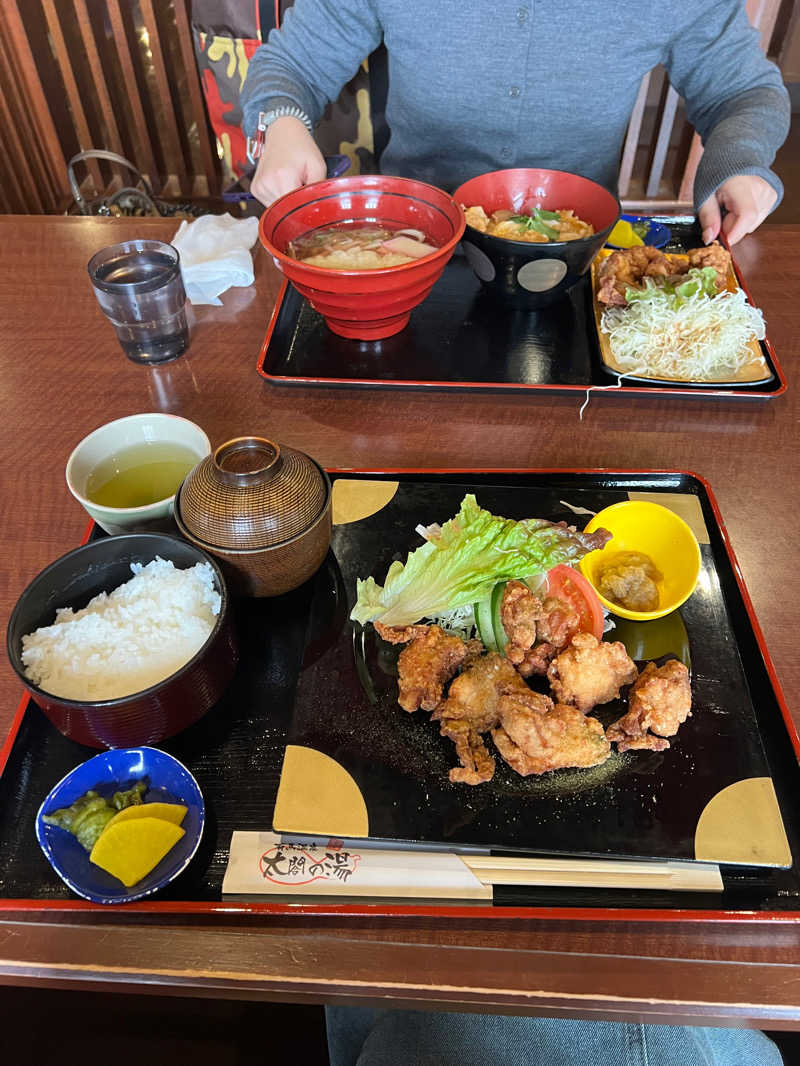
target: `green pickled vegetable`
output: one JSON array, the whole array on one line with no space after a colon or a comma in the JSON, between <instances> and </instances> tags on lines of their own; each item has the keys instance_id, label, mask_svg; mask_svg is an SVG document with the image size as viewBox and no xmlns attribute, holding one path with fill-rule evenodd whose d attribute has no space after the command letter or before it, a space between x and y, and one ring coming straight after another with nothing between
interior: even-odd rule
<instances>
[{"instance_id":1,"label":"green pickled vegetable","mask_svg":"<svg viewBox=\"0 0 800 1066\"><path fill-rule=\"evenodd\" d=\"M631 224L631 228L641 240L645 240L650 230L650 223L644 219L643 221L633 222Z\"/></svg>"},{"instance_id":2,"label":"green pickled vegetable","mask_svg":"<svg viewBox=\"0 0 800 1066\"><path fill-rule=\"evenodd\" d=\"M118 812L128 807L141 804L143 795L149 784L145 778L134 783L132 787L126 790L119 790L107 799L94 790L90 790L68 807L59 809L43 816L43 820L46 824L58 826L73 834L87 851L91 850L107 824Z\"/></svg>"}]
</instances>

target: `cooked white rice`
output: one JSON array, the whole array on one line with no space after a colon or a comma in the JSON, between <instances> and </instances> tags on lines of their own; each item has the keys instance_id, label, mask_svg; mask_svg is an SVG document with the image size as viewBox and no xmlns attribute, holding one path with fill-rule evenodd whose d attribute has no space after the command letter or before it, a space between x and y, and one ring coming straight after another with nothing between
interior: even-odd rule
<instances>
[{"instance_id":1,"label":"cooked white rice","mask_svg":"<svg viewBox=\"0 0 800 1066\"><path fill-rule=\"evenodd\" d=\"M44 690L62 698L89 701L112 699L139 692L171 675L193 657L212 632L222 599L214 587L214 571L207 562L180 571L170 562L158 557L146 565L130 564L135 576L110 593L102 592L76 613L70 608L57 609L55 622L23 637L22 658L27 678Z\"/></svg>"}]
</instances>

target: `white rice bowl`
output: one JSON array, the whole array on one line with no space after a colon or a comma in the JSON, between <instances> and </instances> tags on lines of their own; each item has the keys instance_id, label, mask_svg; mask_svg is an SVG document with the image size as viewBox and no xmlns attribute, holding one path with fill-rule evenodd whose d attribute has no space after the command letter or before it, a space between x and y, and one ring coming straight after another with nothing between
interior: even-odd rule
<instances>
[{"instance_id":1,"label":"white rice bowl","mask_svg":"<svg viewBox=\"0 0 800 1066\"><path fill-rule=\"evenodd\" d=\"M174 568L173 562L157 557L146 565L131 562L132 578L109 593L101 592L78 612L66 607L56 611L55 623L22 637L22 658L26 677L42 690L64 699L84 701L112 700L142 691L174 674L202 648L214 628L222 600L214 585L214 569L206 562L182 570Z\"/></svg>"}]
</instances>

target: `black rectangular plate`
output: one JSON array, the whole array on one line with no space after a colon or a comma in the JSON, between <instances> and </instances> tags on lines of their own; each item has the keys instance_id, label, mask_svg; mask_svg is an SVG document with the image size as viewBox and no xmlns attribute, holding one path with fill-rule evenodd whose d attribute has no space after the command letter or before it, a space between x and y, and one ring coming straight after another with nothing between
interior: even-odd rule
<instances>
[{"instance_id":1,"label":"black rectangular plate","mask_svg":"<svg viewBox=\"0 0 800 1066\"><path fill-rule=\"evenodd\" d=\"M219 902L232 830L270 829L285 745L292 721L298 678L317 670L327 642L317 640L321 618L311 607L328 603L331 574L338 568L371 570L371 564L348 557L347 541L341 535L337 534L338 561L332 553L317 576L295 592L272 600L241 600L234 606L242 657L236 677L221 702L196 725L160 746L180 759L197 778L206 802L207 820L202 846L185 872L155 898L166 907ZM550 472L445 474L392 472L357 476L439 486L469 485L482 500L491 487L534 494L538 499L595 500L598 505L630 490L694 493L700 501L711 542L708 550L734 643L745 674L793 855L800 855L799 821L792 798L800 787L800 775L776 693L705 486L691 475L595 472L583 474ZM36 843L33 821L42 799L60 778L96 752L63 738L32 701L28 701L0 780L0 905L14 899L27 906L74 899L49 866ZM682 910L800 912L800 873L796 866L787 870L724 867L725 892L721 895L552 888L496 889L495 904L537 907L677 908ZM408 539L405 515L396 532ZM396 708L398 719L414 719ZM435 734L429 723L419 723Z\"/></svg>"},{"instance_id":2,"label":"black rectangular plate","mask_svg":"<svg viewBox=\"0 0 800 1066\"><path fill-rule=\"evenodd\" d=\"M381 585L390 565L423 543L415 526L445 522L457 513L464 495L474 490L469 476L448 485L424 479L400 484L391 500L369 517L335 526L326 582L320 579L312 607L313 624L306 664L298 684L289 742L330 756L352 776L367 807L370 838L554 854L627 858L695 859L695 829L709 801L735 782L769 776L755 713L710 546L701 544L702 570L695 593L671 619L628 625L627 644L667 628L668 644L640 659L680 654L687 645L691 661L693 712L667 751L614 753L603 765L522 778L498 757L493 779L478 786L450 783L447 771L457 763L453 747L425 712L406 714L397 705L396 659L400 650L379 639L373 626L354 626L348 618L355 601L357 578L371 575ZM573 487L565 496L549 487L495 485L482 486L476 496L481 507L508 518L543 517L572 524L576 515L561 501L596 512L628 498L624 490ZM309 828L286 811L276 829L352 837L328 807L320 825ZM619 698L592 711L606 727L626 713L626 702ZM548 694L547 679L531 679L533 686ZM740 840L741 826L732 832Z\"/></svg>"},{"instance_id":3,"label":"black rectangular plate","mask_svg":"<svg viewBox=\"0 0 800 1066\"><path fill-rule=\"evenodd\" d=\"M536 313L500 306L481 285L458 249L426 300L413 311L409 325L394 337L372 342L347 340L331 332L322 318L290 284L283 287L258 363L258 371L275 384L458 389L528 389L584 392L588 386L608 387L617 379L601 363L593 312L591 284L589 274L561 301ZM766 400L785 391L785 381L771 346L762 342L762 350L773 377L769 382L748 386L705 386L628 382L614 388L615 394L670 394ZM673 236L665 251L680 252L702 243L694 221L667 219Z\"/></svg>"}]
</instances>

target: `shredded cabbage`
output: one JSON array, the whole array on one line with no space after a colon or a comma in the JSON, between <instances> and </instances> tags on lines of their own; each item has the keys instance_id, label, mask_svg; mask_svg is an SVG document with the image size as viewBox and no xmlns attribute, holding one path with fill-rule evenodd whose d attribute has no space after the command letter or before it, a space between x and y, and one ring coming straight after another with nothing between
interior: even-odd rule
<instances>
[{"instance_id":1,"label":"shredded cabbage","mask_svg":"<svg viewBox=\"0 0 800 1066\"><path fill-rule=\"evenodd\" d=\"M712 296L706 294L700 277L666 292L654 284L647 287L626 307L605 309L600 328L608 335L612 353L625 374L642 373L652 377L671 378L685 377L701 381L713 381L735 374L754 359L748 343L752 338L763 339L766 333L762 313L750 305L741 289Z\"/></svg>"},{"instance_id":2,"label":"shredded cabbage","mask_svg":"<svg viewBox=\"0 0 800 1066\"><path fill-rule=\"evenodd\" d=\"M475 636L476 627L473 604L467 604L442 613L429 619L430 623L438 625L446 632L456 636L466 641Z\"/></svg>"}]
</instances>

